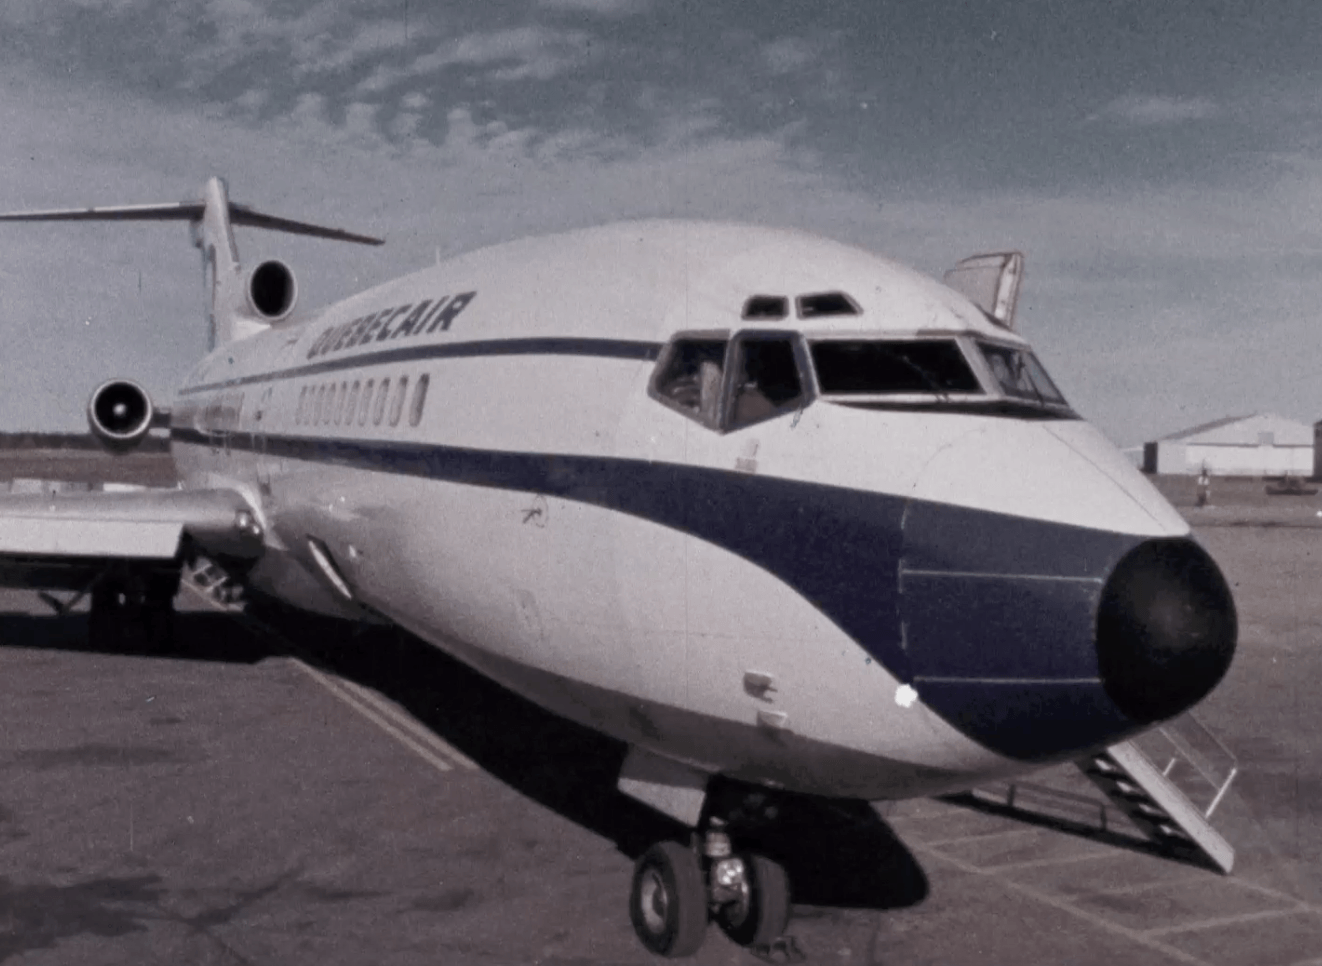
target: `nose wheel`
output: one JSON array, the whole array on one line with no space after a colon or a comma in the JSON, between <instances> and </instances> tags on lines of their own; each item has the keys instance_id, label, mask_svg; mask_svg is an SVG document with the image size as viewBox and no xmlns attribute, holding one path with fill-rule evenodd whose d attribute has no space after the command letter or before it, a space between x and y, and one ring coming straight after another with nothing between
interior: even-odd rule
<instances>
[{"instance_id":1,"label":"nose wheel","mask_svg":"<svg viewBox=\"0 0 1322 966\"><path fill-rule=\"evenodd\" d=\"M690 956L702 945L708 922L707 890L698 856L693 850L675 842L661 842L648 849L638 860L635 866L630 903L631 918L636 934L645 947L654 954L674 958Z\"/></svg>"},{"instance_id":2,"label":"nose wheel","mask_svg":"<svg viewBox=\"0 0 1322 966\"><path fill-rule=\"evenodd\" d=\"M788 878L783 867L764 856L751 854L723 861L738 862L742 867L742 881L736 888L738 897L721 905L717 913L717 920L721 928L734 943L749 947L768 947L781 938L788 923L790 912L790 899ZM713 869L714 877L719 878L722 866L718 862Z\"/></svg>"},{"instance_id":3,"label":"nose wheel","mask_svg":"<svg viewBox=\"0 0 1322 966\"><path fill-rule=\"evenodd\" d=\"M727 833L714 826L701 838L702 851L673 842L661 842L648 849L636 862L630 900L630 918L640 941L651 953L670 958L691 956L701 947L711 917L734 943L754 949L769 948L782 938L790 915L790 883L783 867L762 855L749 853L733 854Z\"/></svg>"}]
</instances>

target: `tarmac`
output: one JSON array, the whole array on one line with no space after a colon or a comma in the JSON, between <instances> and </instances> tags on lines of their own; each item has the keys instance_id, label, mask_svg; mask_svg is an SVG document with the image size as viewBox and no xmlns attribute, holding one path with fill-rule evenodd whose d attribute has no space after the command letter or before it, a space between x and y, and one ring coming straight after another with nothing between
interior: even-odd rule
<instances>
[{"instance_id":1,"label":"tarmac","mask_svg":"<svg viewBox=\"0 0 1322 966\"><path fill-rule=\"evenodd\" d=\"M625 907L634 854L672 829L613 789L622 746L539 710L407 634L380 628L359 631L285 611L262 611L259 623L221 612L186 584L176 643L165 653L97 652L87 646L84 614L55 615L33 593L0 591L0 911L0 963L11 964L546 964L550 966L654 962L635 939ZM810 963L968 966L992 964L1322 966L1322 703L1315 697L1322 664L1322 533L1314 527L1241 523L1197 530L1235 588L1241 645L1229 676L1196 714L1239 758L1240 774L1212 819L1238 852L1233 876L1162 856L1112 811L1101 829L1103 799L1067 764L1030 779L1095 801L1016 818L990 788L983 795L866 805L806 799L788 801L776 850L795 884L792 942ZM755 963L713 927L694 963Z\"/></svg>"}]
</instances>

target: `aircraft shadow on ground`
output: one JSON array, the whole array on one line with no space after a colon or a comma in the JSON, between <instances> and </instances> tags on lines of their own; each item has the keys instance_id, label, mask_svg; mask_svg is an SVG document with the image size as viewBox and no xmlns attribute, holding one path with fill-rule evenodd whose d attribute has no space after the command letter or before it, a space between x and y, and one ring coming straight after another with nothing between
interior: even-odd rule
<instances>
[{"instance_id":1,"label":"aircraft shadow on ground","mask_svg":"<svg viewBox=\"0 0 1322 966\"><path fill-rule=\"evenodd\" d=\"M657 840L686 837L686 829L617 791L616 780L626 749L623 744L544 710L407 633L388 628L348 624L264 605L261 620L279 632L278 636L254 634L230 616L210 613L178 613L173 643L161 649L122 643L110 651L88 643L86 615L48 616L0 615L0 639L9 645L63 651L251 664L273 656L294 656L328 672L380 692L496 778L541 805L614 842L623 854L634 859ZM791 878L796 904L845 908L893 909L919 904L928 894L928 879L911 852L867 803L777 793L775 823L749 829L746 844L784 864Z\"/></svg>"},{"instance_id":2,"label":"aircraft shadow on ground","mask_svg":"<svg viewBox=\"0 0 1322 966\"><path fill-rule=\"evenodd\" d=\"M1220 873L1220 869L1206 855L1191 847L1184 849L1174 844L1164 845L1139 836L1108 828L1101 828L1096 823L1048 813L1031 811L978 797L969 791L940 797L945 802L974 811L1005 818L1111 846Z\"/></svg>"}]
</instances>

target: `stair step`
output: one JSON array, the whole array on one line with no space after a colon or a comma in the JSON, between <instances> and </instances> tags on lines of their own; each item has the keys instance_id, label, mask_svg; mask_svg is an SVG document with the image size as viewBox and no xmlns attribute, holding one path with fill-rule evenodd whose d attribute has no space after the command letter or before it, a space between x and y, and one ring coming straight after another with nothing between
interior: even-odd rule
<instances>
[{"instance_id":1,"label":"stair step","mask_svg":"<svg viewBox=\"0 0 1322 966\"><path fill-rule=\"evenodd\" d=\"M1136 746L1129 742L1122 742L1107 749L1105 753L1077 762L1086 777L1131 818L1149 836L1195 847L1226 874L1233 868L1234 849L1211 825L1201 810Z\"/></svg>"}]
</instances>

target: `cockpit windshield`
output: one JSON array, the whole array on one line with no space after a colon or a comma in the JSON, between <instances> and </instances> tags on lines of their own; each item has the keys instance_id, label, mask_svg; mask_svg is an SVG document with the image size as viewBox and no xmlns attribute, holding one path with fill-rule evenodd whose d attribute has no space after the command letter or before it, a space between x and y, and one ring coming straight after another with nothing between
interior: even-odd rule
<instances>
[{"instance_id":1,"label":"cockpit windshield","mask_svg":"<svg viewBox=\"0 0 1322 966\"><path fill-rule=\"evenodd\" d=\"M1034 401L1042 404L1065 406L1066 401L1033 354L1025 349L997 343L978 341L977 344L1001 389L1006 395L1017 399Z\"/></svg>"},{"instance_id":2,"label":"cockpit windshield","mask_svg":"<svg viewBox=\"0 0 1322 966\"><path fill-rule=\"evenodd\" d=\"M892 340L824 340L811 343L811 355L822 395L850 394L858 395L911 394L982 394L983 391L955 339Z\"/></svg>"}]
</instances>

